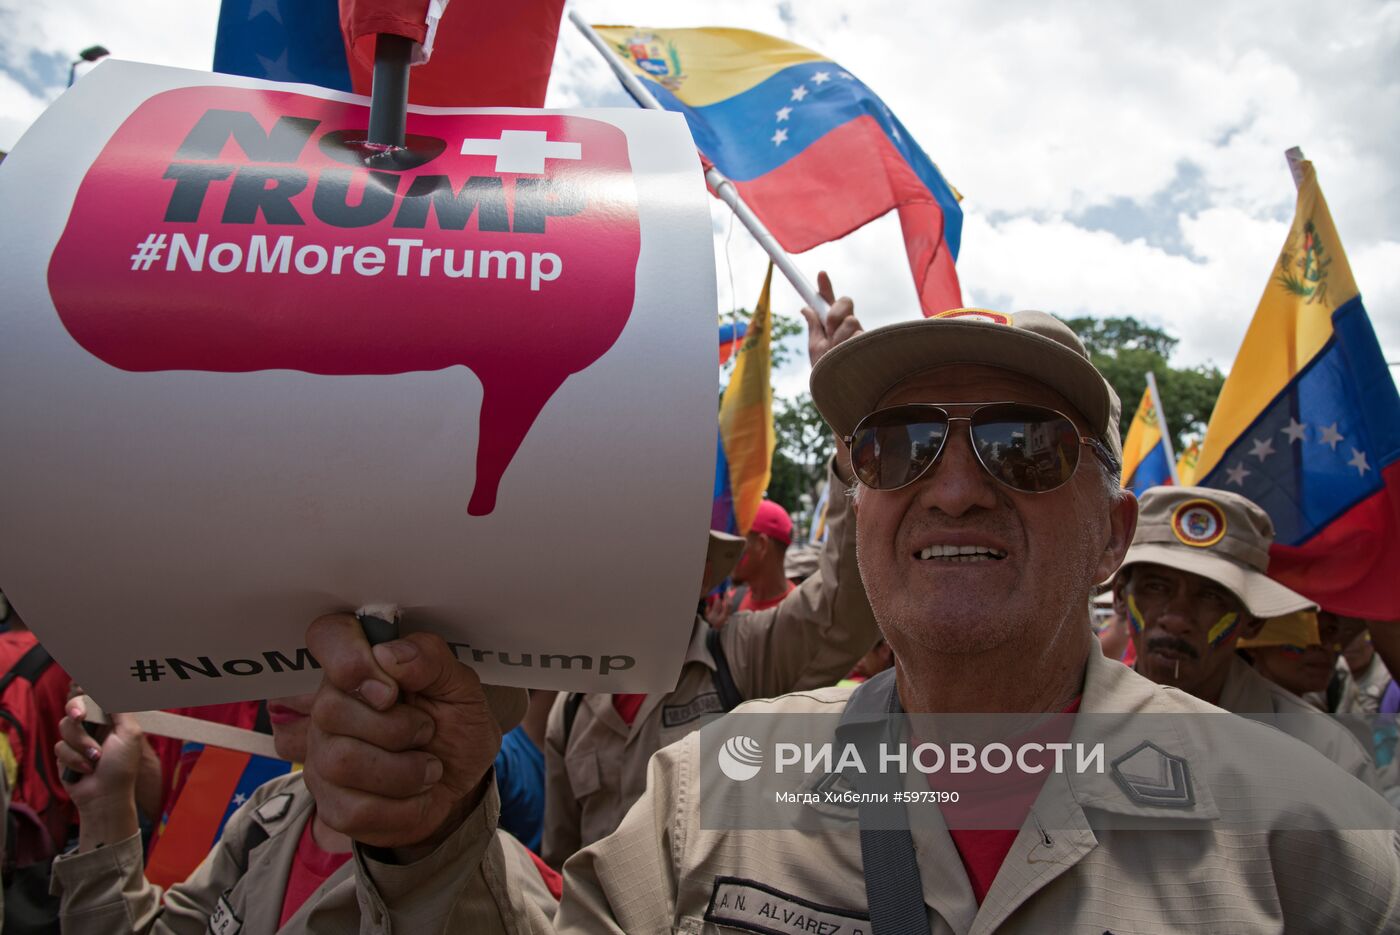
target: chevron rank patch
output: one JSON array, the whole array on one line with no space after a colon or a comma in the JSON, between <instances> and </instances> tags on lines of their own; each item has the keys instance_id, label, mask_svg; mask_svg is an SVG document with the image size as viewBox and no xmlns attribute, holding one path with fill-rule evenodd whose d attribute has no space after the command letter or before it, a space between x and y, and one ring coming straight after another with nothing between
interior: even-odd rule
<instances>
[{"instance_id":1,"label":"chevron rank patch","mask_svg":"<svg viewBox=\"0 0 1400 935\"><path fill-rule=\"evenodd\" d=\"M1195 798L1191 783L1188 763L1182 758L1168 753L1149 741L1144 741L1128 753L1112 761L1111 775L1132 801L1140 805L1167 808L1185 808L1194 806Z\"/></svg>"}]
</instances>

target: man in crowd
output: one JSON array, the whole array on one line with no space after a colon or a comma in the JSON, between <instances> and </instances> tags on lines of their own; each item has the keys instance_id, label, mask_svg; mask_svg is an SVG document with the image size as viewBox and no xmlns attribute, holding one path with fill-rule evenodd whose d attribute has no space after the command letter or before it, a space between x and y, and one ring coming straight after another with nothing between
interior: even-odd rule
<instances>
[{"instance_id":1,"label":"man in crowd","mask_svg":"<svg viewBox=\"0 0 1400 935\"><path fill-rule=\"evenodd\" d=\"M1267 577L1268 548L1273 539L1273 523L1258 505L1235 493L1204 488L1163 486L1148 489L1140 499L1138 523L1131 547L1114 580L1115 611L1127 621L1137 650L1136 671L1156 682L1179 689L1226 710L1241 714L1288 715L1276 721L1278 727L1293 734L1372 787L1379 788L1374 763L1354 735L1286 689L1261 675L1234 651L1241 638L1257 637L1268 619L1308 611L1295 622L1312 633L1306 642L1317 643L1313 602ZM1277 627L1294 626L1282 620Z\"/></svg>"},{"instance_id":2,"label":"man in crowd","mask_svg":"<svg viewBox=\"0 0 1400 935\"><path fill-rule=\"evenodd\" d=\"M764 499L759 504L751 526L747 534L744 552L732 575L736 587L731 596L734 611L756 611L775 607L795 588L785 572L785 557L793 537L793 523L786 509L772 500Z\"/></svg>"},{"instance_id":3,"label":"man in crowd","mask_svg":"<svg viewBox=\"0 0 1400 935\"><path fill-rule=\"evenodd\" d=\"M1225 719L1249 744L1205 745L1199 715L1219 711L1186 693L1165 690L1102 655L1087 622L1088 593L1116 570L1132 539L1137 502L1119 487L1117 400L1072 332L1046 314L960 311L880 329L839 345L812 372L813 399L839 435L853 439L859 567L876 617L895 652L896 667L853 690L830 688L747 705L745 712L865 716L881 712L1059 712L1178 715L1130 721L1102 736L1113 775L1047 776L1044 791L1013 835L951 835L931 808L916 810L914 830L810 835L787 830L717 830L702 824L701 743L694 734L653 757L647 790L616 832L571 859L554 929L573 932L768 931L984 932L1337 931L1381 931L1394 926L1400 901L1400 861L1393 818L1347 826L1369 830L1291 832L1284 821L1330 819L1326 795L1342 793L1356 809L1389 808L1371 791L1292 738L1239 718ZM328 819L358 841L357 875L365 910L361 932L548 929L547 908L522 900L492 904L482 895L483 859L492 849L492 734L477 679L437 638L421 634L370 649L351 616L337 614L312 623L307 642L324 668L306 774ZM1164 833L1115 830L1115 822L1148 821ZM972 892L972 870L995 881L981 900ZM1259 768L1261 758L1288 760L1288 776ZM422 729L434 735L424 747L404 741ZM1140 755L1152 776L1123 766Z\"/></svg>"},{"instance_id":4,"label":"man in crowd","mask_svg":"<svg viewBox=\"0 0 1400 935\"><path fill-rule=\"evenodd\" d=\"M681 738L743 701L829 685L844 676L879 635L860 581L855 555L855 538L843 497L828 513L829 532L818 571L797 588L783 576L783 551L792 539L792 521L780 505L766 499L760 505L734 577L748 589L740 609L715 630L698 614L691 622L689 645L676 687L666 694L562 695L551 713L546 742L546 796L543 858L556 868L578 850L611 833L647 786L647 763L655 751ZM849 298L833 304L826 331L812 335L814 360L832 343L860 331ZM848 487L851 481L839 466L849 460L840 441L831 469L832 481ZM706 593L716 582L704 582L700 594ZM710 570L722 578L727 568Z\"/></svg>"},{"instance_id":5,"label":"man in crowd","mask_svg":"<svg viewBox=\"0 0 1400 935\"><path fill-rule=\"evenodd\" d=\"M1342 653L1342 663L1338 668L1343 674L1343 687L1337 709L1337 713L1372 715L1378 713L1381 698L1391 681L1391 674L1375 650L1369 628L1363 626L1345 646Z\"/></svg>"}]
</instances>

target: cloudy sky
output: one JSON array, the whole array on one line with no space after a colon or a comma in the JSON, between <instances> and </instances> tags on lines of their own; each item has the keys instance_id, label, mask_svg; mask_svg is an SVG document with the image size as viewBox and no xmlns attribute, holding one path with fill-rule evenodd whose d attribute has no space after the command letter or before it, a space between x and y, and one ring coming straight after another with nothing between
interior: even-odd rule
<instances>
[{"instance_id":1,"label":"cloudy sky","mask_svg":"<svg viewBox=\"0 0 1400 935\"><path fill-rule=\"evenodd\" d=\"M779 35L827 54L879 93L964 196L965 227L959 268L966 303L1002 309L1039 308L1065 315L1135 315L1180 337L1177 363L1230 364L1281 246L1292 214L1293 190L1283 150L1298 144L1315 164L1387 359L1400 362L1400 1L1200 0L1174 4L1044 0L866 0L858 4L833 0L583 0L576 5L593 21L655 26L726 25ZM10 149L31 121L61 92L75 51L100 42L118 57L205 70L211 63L218 0L65 0L45 4L0 0L0 150ZM897 221L891 216L797 258L810 277L827 268L868 327L918 314ZM631 106L606 67L566 21L558 46L548 106ZM764 255L717 201L714 206L720 311L752 303L761 283ZM805 386L805 367L792 366L776 378L781 393ZM786 285L774 290L778 310L794 314L800 302Z\"/></svg>"}]
</instances>

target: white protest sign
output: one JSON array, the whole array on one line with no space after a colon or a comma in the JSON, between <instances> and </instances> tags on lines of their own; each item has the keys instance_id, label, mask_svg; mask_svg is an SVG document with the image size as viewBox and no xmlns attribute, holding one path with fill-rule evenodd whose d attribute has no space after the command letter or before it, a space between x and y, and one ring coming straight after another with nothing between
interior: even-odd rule
<instances>
[{"instance_id":1,"label":"white protest sign","mask_svg":"<svg viewBox=\"0 0 1400 935\"><path fill-rule=\"evenodd\" d=\"M315 616L381 602L403 607L403 629L437 631L489 683L595 691L659 691L673 687L685 651L702 576L714 465L714 274L708 203L694 144L678 115L638 110L413 109L406 153L374 154L365 149L366 99L314 88L109 61L46 111L0 169L0 267L5 285L0 333L0 588L61 664L110 710L142 709L302 693L320 682L303 633Z\"/></svg>"}]
</instances>

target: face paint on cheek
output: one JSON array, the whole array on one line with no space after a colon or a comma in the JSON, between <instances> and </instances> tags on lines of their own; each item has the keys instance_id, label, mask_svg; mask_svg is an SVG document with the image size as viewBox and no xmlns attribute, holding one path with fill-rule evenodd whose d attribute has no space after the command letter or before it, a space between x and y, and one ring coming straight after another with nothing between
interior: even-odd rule
<instances>
[{"instance_id":1,"label":"face paint on cheek","mask_svg":"<svg viewBox=\"0 0 1400 935\"><path fill-rule=\"evenodd\" d=\"M1145 619L1136 604L1134 596L1130 594L1127 600L1127 605L1129 613L1129 623L1133 635L1140 635L1145 628Z\"/></svg>"},{"instance_id":2,"label":"face paint on cheek","mask_svg":"<svg viewBox=\"0 0 1400 935\"><path fill-rule=\"evenodd\" d=\"M1209 646L1215 647L1231 636L1238 624L1240 615L1236 613L1226 613L1209 630L1207 636Z\"/></svg>"}]
</instances>

